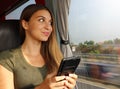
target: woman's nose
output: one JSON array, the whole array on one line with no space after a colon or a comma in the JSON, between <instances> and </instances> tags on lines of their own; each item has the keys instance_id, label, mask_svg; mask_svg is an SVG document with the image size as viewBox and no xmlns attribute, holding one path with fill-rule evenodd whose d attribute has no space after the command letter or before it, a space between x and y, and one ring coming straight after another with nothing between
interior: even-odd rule
<instances>
[{"instance_id":1,"label":"woman's nose","mask_svg":"<svg viewBox=\"0 0 120 89\"><path fill-rule=\"evenodd\" d=\"M49 30L53 27L52 26L50 23L46 23L45 28L46 26L47 30Z\"/></svg>"}]
</instances>

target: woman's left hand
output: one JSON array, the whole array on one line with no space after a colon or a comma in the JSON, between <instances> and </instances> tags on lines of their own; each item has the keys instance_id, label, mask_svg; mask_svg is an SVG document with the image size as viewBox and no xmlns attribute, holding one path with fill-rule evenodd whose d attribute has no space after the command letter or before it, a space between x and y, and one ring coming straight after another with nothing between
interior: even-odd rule
<instances>
[{"instance_id":1,"label":"woman's left hand","mask_svg":"<svg viewBox=\"0 0 120 89\"><path fill-rule=\"evenodd\" d=\"M68 89L73 89L75 87L76 83L76 81L78 77L76 74L69 74L69 76L66 76L65 79L66 80L65 85L66 87L67 85Z\"/></svg>"}]
</instances>

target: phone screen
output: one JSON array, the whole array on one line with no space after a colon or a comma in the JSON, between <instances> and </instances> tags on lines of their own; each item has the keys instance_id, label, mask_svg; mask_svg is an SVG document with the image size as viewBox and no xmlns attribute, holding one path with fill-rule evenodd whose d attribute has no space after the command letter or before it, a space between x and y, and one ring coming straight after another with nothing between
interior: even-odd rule
<instances>
[{"instance_id":1,"label":"phone screen","mask_svg":"<svg viewBox=\"0 0 120 89\"><path fill-rule=\"evenodd\" d=\"M74 73L76 69L79 64L80 61L80 57L78 55L77 57L75 56L76 57L71 57L63 58L61 62L60 66L58 70L57 76L64 75L68 76L70 72L71 73Z\"/></svg>"}]
</instances>

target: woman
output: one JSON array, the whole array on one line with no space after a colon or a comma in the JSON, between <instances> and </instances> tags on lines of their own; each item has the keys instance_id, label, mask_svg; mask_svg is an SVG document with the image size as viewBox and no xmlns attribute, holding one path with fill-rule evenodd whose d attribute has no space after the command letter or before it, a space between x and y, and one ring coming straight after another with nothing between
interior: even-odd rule
<instances>
[{"instance_id":1,"label":"woman","mask_svg":"<svg viewBox=\"0 0 120 89\"><path fill-rule=\"evenodd\" d=\"M23 39L23 44L19 47L18 48L2 52L0 55L0 89L73 89L76 83L77 77L77 75L75 74L69 74L69 76L56 76L56 73L58 69L60 61L61 61L62 57L59 47L56 40L56 34L53 24L54 26L53 18L51 12L45 6L34 4L27 6L23 11L20 18L20 26L21 24L20 31L21 35Z\"/></svg>"}]
</instances>

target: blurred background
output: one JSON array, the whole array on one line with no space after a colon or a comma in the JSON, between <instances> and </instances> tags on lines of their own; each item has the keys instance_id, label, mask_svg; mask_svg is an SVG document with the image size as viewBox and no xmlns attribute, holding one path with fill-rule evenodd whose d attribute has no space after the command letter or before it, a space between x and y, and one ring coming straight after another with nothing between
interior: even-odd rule
<instances>
[{"instance_id":1,"label":"blurred background","mask_svg":"<svg viewBox=\"0 0 120 89\"><path fill-rule=\"evenodd\" d=\"M120 89L120 24L120 0L71 0L71 3L69 15L69 22L70 38L71 46L73 54L81 57L81 63L80 63L78 68L77 68L76 72L79 76L78 85L79 85L79 89Z\"/></svg>"}]
</instances>

